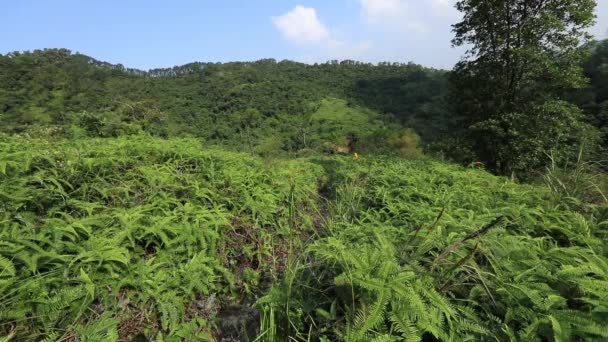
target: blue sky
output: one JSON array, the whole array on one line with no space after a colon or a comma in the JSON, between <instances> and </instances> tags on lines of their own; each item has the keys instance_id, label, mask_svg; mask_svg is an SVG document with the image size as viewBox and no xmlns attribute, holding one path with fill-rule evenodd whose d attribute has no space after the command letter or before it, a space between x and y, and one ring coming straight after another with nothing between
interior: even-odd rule
<instances>
[{"instance_id":1,"label":"blue sky","mask_svg":"<svg viewBox=\"0 0 608 342\"><path fill-rule=\"evenodd\" d=\"M384 61L414 62L435 67L450 68L458 59L461 51L450 48L451 31L450 25L458 20L458 14L453 8L454 0L182 0L165 1L152 0L0 0L0 53L50 47L63 47L110 62L143 69L174 66L194 61L215 61L254 60L262 58L289 59L307 62L325 61L331 59L353 59L373 62ZM599 0L598 23L591 31L598 38L608 37L608 0Z\"/></svg>"}]
</instances>

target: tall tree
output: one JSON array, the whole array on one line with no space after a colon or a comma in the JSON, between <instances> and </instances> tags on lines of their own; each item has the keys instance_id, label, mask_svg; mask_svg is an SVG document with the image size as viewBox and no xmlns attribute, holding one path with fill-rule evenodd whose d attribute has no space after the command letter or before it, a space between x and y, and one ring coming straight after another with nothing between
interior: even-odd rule
<instances>
[{"instance_id":1,"label":"tall tree","mask_svg":"<svg viewBox=\"0 0 608 342\"><path fill-rule=\"evenodd\" d=\"M576 94L575 103L579 103L584 110L589 114L591 123L600 129L604 149L608 147L608 39L599 42L595 42L589 47L592 52L591 56L584 66L586 76L588 76L591 82L590 87L581 93Z\"/></svg>"},{"instance_id":2,"label":"tall tree","mask_svg":"<svg viewBox=\"0 0 608 342\"><path fill-rule=\"evenodd\" d=\"M580 122L581 111L561 98L566 92L584 86L586 82L580 65L585 50L577 48L590 38L586 31L594 22L595 0L459 0L455 6L463 13L463 20L453 26L455 34L453 45L467 47L467 52L451 73L451 97L459 124L477 156L491 168L500 173L529 171L543 166L548 160L546 154L552 151L557 157L566 158L576 150L585 138L590 136L590 128Z\"/></svg>"}]
</instances>

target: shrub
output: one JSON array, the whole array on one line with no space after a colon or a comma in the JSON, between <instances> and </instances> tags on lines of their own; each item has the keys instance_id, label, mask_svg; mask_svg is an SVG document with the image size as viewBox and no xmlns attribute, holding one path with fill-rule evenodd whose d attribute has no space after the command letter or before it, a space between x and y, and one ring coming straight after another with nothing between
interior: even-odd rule
<instances>
[{"instance_id":1,"label":"shrub","mask_svg":"<svg viewBox=\"0 0 608 342\"><path fill-rule=\"evenodd\" d=\"M421 138L412 128L407 128L400 132L394 134L390 137L388 141L389 145L397 151L403 156L410 157L418 157L422 156L423 152L421 146Z\"/></svg>"}]
</instances>

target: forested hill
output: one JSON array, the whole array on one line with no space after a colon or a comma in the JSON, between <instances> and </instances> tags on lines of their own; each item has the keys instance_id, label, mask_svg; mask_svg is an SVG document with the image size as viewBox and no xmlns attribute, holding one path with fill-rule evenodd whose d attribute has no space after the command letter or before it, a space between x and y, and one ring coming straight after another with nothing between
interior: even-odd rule
<instances>
[{"instance_id":1,"label":"forested hill","mask_svg":"<svg viewBox=\"0 0 608 342\"><path fill-rule=\"evenodd\" d=\"M310 125L311 118L326 114L330 122L333 114L360 122L362 117L369 117L369 123L363 127L350 124L350 134L357 134L356 129L368 132L385 131L396 122L415 128L424 137L430 139L445 121L439 118L446 113L444 97L447 85L445 72L412 64L383 63L376 65L347 61L311 65L289 61L262 60L254 62L214 63L193 63L172 68L143 71L98 61L90 57L61 49L46 49L0 56L0 112L3 116L2 131L17 132L48 125L67 126L77 124L87 126L96 123L98 127L86 127L90 130L98 129L100 135L116 135L121 131L132 129L134 121L156 135L192 135L211 140L233 141L243 135L239 131L245 125L260 134L254 139L262 139L265 129L279 130L285 134L281 143L286 149L310 147L302 136L302 129L316 131L316 127Z\"/></svg>"},{"instance_id":2,"label":"forested hill","mask_svg":"<svg viewBox=\"0 0 608 342\"><path fill-rule=\"evenodd\" d=\"M594 24L597 0L508 0L484 1L458 0L455 5L463 20L453 25L452 45L469 49L450 71L397 63L368 64L348 61L313 64L271 60L227 63L192 63L172 68L144 71L108 63L60 48L0 55L0 341L319 341L330 342L397 341L608 341L608 41L590 42L586 33ZM310 19L317 19L315 8L295 7ZM68 6L61 11L80 12Z\"/></svg>"},{"instance_id":3,"label":"forested hill","mask_svg":"<svg viewBox=\"0 0 608 342\"><path fill-rule=\"evenodd\" d=\"M342 144L355 137L360 149L387 145L391 141L403 141L400 131L405 127L413 128L428 143L432 143L447 134L450 109L447 99L447 71L432 69L415 64L381 63L376 65L351 61L333 61L321 64L308 64L268 59L251 62L213 63L192 63L171 68L144 71L99 61L93 58L64 49L47 49L0 55L0 132L100 136L116 136L144 131L158 136L195 136L209 142L260 152L298 151L323 148L328 142ZM608 40L590 45L592 53L583 66L590 83L588 88L569 97L586 112L589 122L599 128L606 146L608 142L608 68Z\"/></svg>"}]
</instances>

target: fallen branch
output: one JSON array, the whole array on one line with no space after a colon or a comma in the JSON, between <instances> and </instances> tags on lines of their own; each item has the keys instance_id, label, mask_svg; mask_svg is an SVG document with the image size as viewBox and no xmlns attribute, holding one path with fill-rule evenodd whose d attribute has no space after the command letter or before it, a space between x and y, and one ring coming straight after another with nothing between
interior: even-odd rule
<instances>
[{"instance_id":1,"label":"fallen branch","mask_svg":"<svg viewBox=\"0 0 608 342\"><path fill-rule=\"evenodd\" d=\"M492 229L499 225L504 220L504 216L499 216L491 222L483 227L466 235L463 239L453 244L449 247L441 254L437 257L433 263L433 268L438 263L446 258L450 254L461 247L464 243L470 240L476 239L488 233Z\"/></svg>"}]
</instances>

